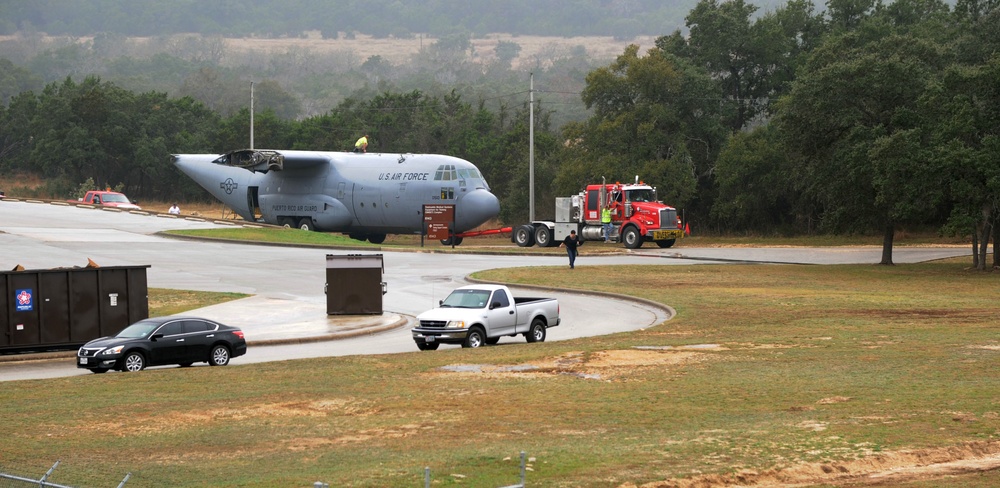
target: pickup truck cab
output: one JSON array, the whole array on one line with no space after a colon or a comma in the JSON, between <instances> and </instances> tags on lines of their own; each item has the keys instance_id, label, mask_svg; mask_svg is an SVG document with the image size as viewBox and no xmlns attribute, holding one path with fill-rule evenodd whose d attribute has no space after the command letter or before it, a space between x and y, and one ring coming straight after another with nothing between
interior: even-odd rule
<instances>
[{"instance_id":1,"label":"pickup truck cab","mask_svg":"<svg viewBox=\"0 0 1000 488\"><path fill-rule=\"evenodd\" d=\"M141 208L133 202L132 202L122 193L110 191L88 191L84 197L78 201L86 204L99 205L120 208L124 210L140 210Z\"/></svg>"},{"instance_id":2,"label":"pickup truck cab","mask_svg":"<svg viewBox=\"0 0 1000 488\"><path fill-rule=\"evenodd\" d=\"M487 344L496 344L501 337L523 334L528 343L545 341L547 328L558 326L560 322L558 301L553 298L514 297L505 285L471 285L455 289L447 298L441 301L439 307L420 314L417 318L419 323L412 331L413 339L420 350L436 350L440 344L459 344L463 347L475 348Z\"/></svg>"}]
</instances>

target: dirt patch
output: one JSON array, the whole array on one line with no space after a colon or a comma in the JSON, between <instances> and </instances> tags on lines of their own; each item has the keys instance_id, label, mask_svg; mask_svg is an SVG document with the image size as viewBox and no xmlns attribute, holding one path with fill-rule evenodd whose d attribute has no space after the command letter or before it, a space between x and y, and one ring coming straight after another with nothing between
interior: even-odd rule
<instances>
[{"instance_id":1,"label":"dirt patch","mask_svg":"<svg viewBox=\"0 0 1000 488\"><path fill-rule=\"evenodd\" d=\"M713 355L702 351L725 350L716 344L703 346L689 346L676 348L668 346L651 348L599 351L591 353L576 351L525 364L513 365L496 365L466 364L448 365L431 374L462 374L475 375L480 378L511 378L550 377L556 375L570 375L585 379L608 380L619 380L651 368L668 368L688 365L709 359Z\"/></svg>"},{"instance_id":2,"label":"dirt patch","mask_svg":"<svg viewBox=\"0 0 1000 488\"><path fill-rule=\"evenodd\" d=\"M101 434L107 434L123 437L132 435L155 434L189 428L193 425L203 425L210 422L239 420L243 421L255 419L271 419L279 417L309 417L326 416L333 412L356 416L365 416L375 413L375 409L365 405L352 398L337 398L302 402L263 403L237 408L229 407L215 409L157 413L148 415L130 415L117 422L104 422L98 421L82 423L79 428Z\"/></svg>"},{"instance_id":3,"label":"dirt patch","mask_svg":"<svg viewBox=\"0 0 1000 488\"><path fill-rule=\"evenodd\" d=\"M856 486L897 484L1000 469L1000 441L982 441L965 443L951 447L901 451L883 453L852 461L833 463L809 463L787 468L760 471L746 470L726 475L706 475L683 479L674 479L638 485L630 483L623 484L618 488L717 488L743 486L766 487L796 487L822 484L828 486Z\"/></svg>"}]
</instances>

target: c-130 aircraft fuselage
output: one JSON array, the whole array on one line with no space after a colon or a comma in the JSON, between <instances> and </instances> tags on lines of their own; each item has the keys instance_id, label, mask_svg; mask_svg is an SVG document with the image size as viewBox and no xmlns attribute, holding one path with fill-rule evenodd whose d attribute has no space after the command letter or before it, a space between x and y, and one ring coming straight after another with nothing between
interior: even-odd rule
<instances>
[{"instance_id":1,"label":"c-130 aircraft fuselage","mask_svg":"<svg viewBox=\"0 0 1000 488\"><path fill-rule=\"evenodd\" d=\"M449 156L429 154L389 154L247 149L223 154L178 154L173 156L177 167L247 221L257 221L306 229L347 233L355 238L381 243L387 234L420 234L424 224L422 211L425 204L455 204L455 233L469 231L496 217L499 212L499 203L476 166L465 160Z\"/></svg>"}]
</instances>

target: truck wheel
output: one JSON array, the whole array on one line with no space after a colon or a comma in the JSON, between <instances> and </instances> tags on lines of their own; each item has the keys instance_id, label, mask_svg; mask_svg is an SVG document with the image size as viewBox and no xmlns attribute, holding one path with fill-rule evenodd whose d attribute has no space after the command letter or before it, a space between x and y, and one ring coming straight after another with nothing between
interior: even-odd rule
<instances>
[{"instance_id":1,"label":"truck wheel","mask_svg":"<svg viewBox=\"0 0 1000 488\"><path fill-rule=\"evenodd\" d=\"M422 351L437 350L440 344L436 342L431 343L425 342L416 342L418 349Z\"/></svg>"},{"instance_id":2,"label":"truck wheel","mask_svg":"<svg viewBox=\"0 0 1000 488\"><path fill-rule=\"evenodd\" d=\"M545 323L537 317L532 323L529 330L525 335L527 342L531 343L544 341L546 336L546 330Z\"/></svg>"},{"instance_id":3,"label":"truck wheel","mask_svg":"<svg viewBox=\"0 0 1000 488\"><path fill-rule=\"evenodd\" d=\"M465 348L476 348L480 347L484 344L486 336L483 330L479 327L472 327L469 331L465 341L463 342L462 347Z\"/></svg>"},{"instance_id":4,"label":"truck wheel","mask_svg":"<svg viewBox=\"0 0 1000 488\"><path fill-rule=\"evenodd\" d=\"M386 234L371 234L366 237L368 241L373 244L382 244L386 238Z\"/></svg>"},{"instance_id":5,"label":"truck wheel","mask_svg":"<svg viewBox=\"0 0 1000 488\"><path fill-rule=\"evenodd\" d=\"M675 239L670 239L668 240L661 240L655 241L657 245L661 248L668 248L672 247L675 243Z\"/></svg>"},{"instance_id":6,"label":"truck wheel","mask_svg":"<svg viewBox=\"0 0 1000 488\"><path fill-rule=\"evenodd\" d=\"M623 235L623 241L626 248L631 249L638 249L643 245L644 237L639 232L637 228L633 226L629 226L625 231Z\"/></svg>"},{"instance_id":7,"label":"truck wheel","mask_svg":"<svg viewBox=\"0 0 1000 488\"><path fill-rule=\"evenodd\" d=\"M535 231L534 237L536 244L540 247L548 247L552 245L552 232L547 226L543 225L539 225Z\"/></svg>"},{"instance_id":8,"label":"truck wheel","mask_svg":"<svg viewBox=\"0 0 1000 488\"><path fill-rule=\"evenodd\" d=\"M531 247L534 243L534 228L530 225L522 225L517 228L514 233L514 242L520 247Z\"/></svg>"}]
</instances>

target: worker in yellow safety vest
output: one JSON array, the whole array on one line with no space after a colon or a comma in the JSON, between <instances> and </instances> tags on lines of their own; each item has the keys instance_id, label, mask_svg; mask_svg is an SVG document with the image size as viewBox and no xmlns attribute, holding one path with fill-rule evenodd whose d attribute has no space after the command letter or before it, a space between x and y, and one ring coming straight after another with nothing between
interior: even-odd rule
<instances>
[{"instance_id":1,"label":"worker in yellow safety vest","mask_svg":"<svg viewBox=\"0 0 1000 488\"><path fill-rule=\"evenodd\" d=\"M612 229L612 222L611 209L609 204L602 209L601 216L601 220L603 227L604 238L604 242L607 243L610 237Z\"/></svg>"}]
</instances>

